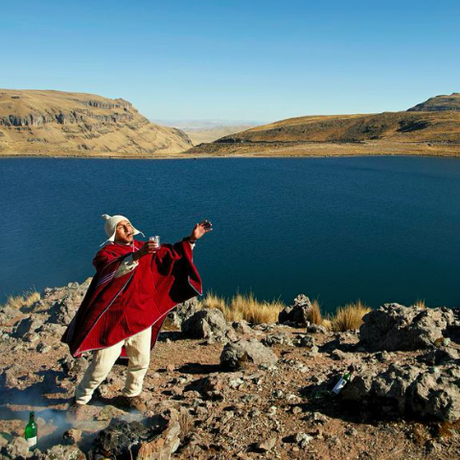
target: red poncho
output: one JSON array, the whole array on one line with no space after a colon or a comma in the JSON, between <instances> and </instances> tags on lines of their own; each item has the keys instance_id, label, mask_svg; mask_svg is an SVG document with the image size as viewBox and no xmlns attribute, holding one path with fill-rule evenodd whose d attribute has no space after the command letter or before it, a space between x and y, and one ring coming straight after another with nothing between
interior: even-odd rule
<instances>
[{"instance_id":1,"label":"red poncho","mask_svg":"<svg viewBox=\"0 0 460 460\"><path fill-rule=\"evenodd\" d=\"M154 255L147 255L139 259L137 267L129 273L117 278L114 275L123 259L133 251L132 247L116 243L108 244L97 253L93 263L96 268L96 273L81 305L62 338L63 342L68 344L72 355L77 357L86 351L107 348L147 328L152 326L152 348L155 343L162 325L166 316L176 305L202 293L202 284L200 276L193 262L192 249L188 241L184 240L173 245L165 244ZM137 250L143 246L143 242L134 241L134 249ZM123 349L122 356L126 355Z\"/></svg>"}]
</instances>

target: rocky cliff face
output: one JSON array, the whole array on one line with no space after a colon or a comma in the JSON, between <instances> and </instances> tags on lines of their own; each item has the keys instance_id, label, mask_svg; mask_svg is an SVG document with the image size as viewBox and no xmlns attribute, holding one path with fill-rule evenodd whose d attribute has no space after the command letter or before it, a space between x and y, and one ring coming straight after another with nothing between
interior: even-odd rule
<instances>
[{"instance_id":1,"label":"rocky cliff face","mask_svg":"<svg viewBox=\"0 0 460 460\"><path fill-rule=\"evenodd\" d=\"M0 154L49 154L54 155L83 154L90 156L93 154L134 155L138 156L156 154L178 153L187 150L192 144L187 135L178 129L164 127L150 122L137 111L129 102L122 99L110 99L95 95L54 91L14 90L0 90Z\"/></svg>"}]
</instances>

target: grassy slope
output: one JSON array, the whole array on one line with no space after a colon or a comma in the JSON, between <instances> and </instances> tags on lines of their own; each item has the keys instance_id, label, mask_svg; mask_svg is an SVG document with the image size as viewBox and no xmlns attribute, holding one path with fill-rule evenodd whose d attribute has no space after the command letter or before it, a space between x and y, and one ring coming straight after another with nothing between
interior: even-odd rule
<instances>
[{"instance_id":1,"label":"grassy slope","mask_svg":"<svg viewBox=\"0 0 460 460\"><path fill-rule=\"evenodd\" d=\"M396 154L421 154L455 156L460 156L460 95L455 94L449 97L440 96L418 105L416 110L404 112L392 112L377 114L321 116L312 116L293 118L253 128L240 133L226 136L210 144L196 146L187 153L194 154L268 156L302 156Z\"/></svg>"}]
</instances>

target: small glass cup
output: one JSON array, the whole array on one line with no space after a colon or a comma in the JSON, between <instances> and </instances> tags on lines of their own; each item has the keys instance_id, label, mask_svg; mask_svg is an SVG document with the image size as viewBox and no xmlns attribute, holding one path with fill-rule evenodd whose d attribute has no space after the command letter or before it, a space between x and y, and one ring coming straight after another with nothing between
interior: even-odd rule
<instances>
[{"instance_id":1,"label":"small glass cup","mask_svg":"<svg viewBox=\"0 0 460 460\"><path fill-rule=\"evenodd\" d=\"M160 242L160 236L156 235L154 236L149 237L149 242L154 242L155 244L155 249L157 249L157 250L161 247Z\"/></svg>"}]
</instances>

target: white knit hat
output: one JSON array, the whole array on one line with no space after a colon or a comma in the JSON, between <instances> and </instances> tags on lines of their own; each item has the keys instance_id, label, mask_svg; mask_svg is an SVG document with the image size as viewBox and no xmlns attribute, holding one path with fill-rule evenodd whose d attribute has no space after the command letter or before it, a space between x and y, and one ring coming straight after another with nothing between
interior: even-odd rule
<instances>
[{"instance_id":1,"label":"white knit hat","mask_svg":"<svg viewBox=\"0 0 460 460\"><path fill-rule=\"evenodd\" d=\"M109 242L114 242L115 238L117 224L124 220L131 221L126 217L121 215L117 215L111 216L107 214L102 214L102 218L106 220L104 227L104 229L108 237L109 237L101 246ZM140 235L146 236L132 225L133 231L133 235L142 234Z\"/></svg>"}]
</instances>

